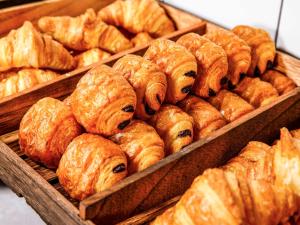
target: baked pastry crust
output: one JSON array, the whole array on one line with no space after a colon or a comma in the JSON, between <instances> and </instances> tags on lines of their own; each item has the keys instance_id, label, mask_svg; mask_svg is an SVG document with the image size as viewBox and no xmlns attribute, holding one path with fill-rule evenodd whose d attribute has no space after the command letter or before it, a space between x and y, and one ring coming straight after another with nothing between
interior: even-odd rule
<instances>
[{"instance_id":1,"label":"baked pastry crust","mask_svg":"<svg viewBox=\"0 0 300 225\"><path fill-rule=\"evenodd\" d=\"M172 32L175 30L173 23L167 16L163 8L159 6L158 2L154 0L118 0L104 8L99 11L98 16L105 22L116 26L120 26L133 33L147 32L155 37L159 37Z\"/></svg>"},{"instance_id":2,"label":"baked pastry crust","mask_svg":"<svg viewBox=\"0 0 300 225\"><path fill-rule=\"evenodd\" d=\"M79 16L75 17L65 16L48 17L43 17L39 19L38 24L39 28L44 32L50 35L57 40L67 47L72 49L81 51L99 47L103 49L112 53L116 53L128 49L132 47L131 43L116 27L108 25L99 18L98 19L94 9L87 9L85 13Z\"/></svg>"},{"instance_id":3,"label":"baked pastry crust","mask_svg":"<svg viewBox=\"0 0 300 225\"><path fill-rule=\"evenodd\" d=\"M110 139L119 145L123 151L127 154L128 158L128 173L131 174L145 169L155 164L159 161L165 156L164 147L164 142L159 136L154 128L142 121L138 120L134 120L132 123L119 133L111 137Z\"/></svg>"},{"instance_id":4,"label":"baked pastry crust","mask_svg":"<svg viewBox=\"0 0 300 225\"><path fill-rule=\"evenodd\" d=\"M233 85L237 85L240 79L241 74L246 74L251 64L251 49L244 40L240 39L238 36L231 32L223 29L216 29L204 35L204 36L223 48L227 54L228 62L228 77L231 83L230 83L229 87Z\"/></svg>"},{"instance_id":5,"label":"baked pastry crust","mask_svg":"<svg viewBox=\"0 0 300 225\"><path fill-rule=\"evenodd\" d=\"M179 107L172 105L163 105L160 109L150 120L150 124L154 127L159 135L164 141L165 145L165 149L166 155L168 155L179 151L183 148L190 144L193 140L193 118L179 108Z\"/></svg>"},{"instance_id":6,"label":"baked pastry crust","mask_svg":"<svg viewBox=\"0 0 300 225\"><path fill-rule=\"evenodd\" d=\"M268 71L261 75L261 79L264 81L271 83L272 86L278 91L279 95L281 95L287 93L293 89L296 88L296 84L288 77L280 72L275 70L268 70Z\"/></svg>"},{"instance_id":7,"label":"baked pastry crust","mask_svg":"<svg viewBox=\"0 0 300 225\"><path fill-rule=\"evenodd\" d=\"M70 54L61 44L57 42L47 35L43 35L37 31L29 21L25 21L23 26L15 30L11 30L8 35L0 39L0 71L4 71L8 70L12 68L30 67L37 68L46 68L60 70L69 70L73 69L75 65L73 57Z\"/></svg>"},{"instance_id":8,"label":"baked pastry crust","mask_svg":"<svg viewBox=\"0 0 300 225\"><path fill-rule=\"evenodd\" d=\"M75 56L74 58L76 62L77 68L78 68L91 65L92 64L99 62L110 57L111 55L111 54L102 50L98 48L93 48Z\"/></svg>"},{"instance_id":9,"label":"baked pastry crust","mask_svg":"<svg viewBox=\"0 0 300 225\"><path fill-rule=\"evenodd\" d=\"M81 200L95 193L98 193L111 187L127 176L127 161L126 156L119 146L108 140L100 136L91 134L82 134L73 140L69 145L59 164L57 175L60 183L69 194L73 198Z\"/></svg>"},{"instance_id":10,"label":"baked pastry crust","mask_svg":"<svg viewBox=\"0 0 300 225\"><path fill-rule=\"evenodd\" d=\"M233 28L232 31L247 43L251 48L251 65L248 71L248 75L259 75L265 72L268 67L272 67L276 53L275 43L270 36L265 30L256 28L249 26L244 25L240 25Z\"/></svg>"},{"instance_id":11,"label":"baked pastry crust","mask_svg":"<svg viewBox=\"0 0 300 225\"><path fill-rule=\"evenodd\" d=\"M57 168L59 162L69 143L76 137L81 134L82 128L76 121L71 111L71 109L60 101L52 98L47 97L40 100L29 109L21 120L19 131L19 142L21 150L29 157L34 160L42 163L49 168Z\"/></svg>"},{"instance_id":12,"label":"baked pastry crust","mask_svg":"<svg viewBox=\"0 0 300 225\"><path fill-rule=\"evenodd\" d=\"M158 65L161 70L166 74L167 78L168 86L166 98L166 102L174 104L183 99L184 99L191 90L195 80L197 73L197 63L195 57L184 47L172 41L164 39L158 39L153 41L143 57L153 62Z\"/></svg>"},{"instance_id":13,"label":"baked pastry crust","mask_svg":"<svg viewBox=\"0 0 300 225\"><path fill-rule=\"evenodd\" d=\"M194 139L195 141L208 136L217 130L227 124L225 120L219 111L210 104L207 102L195 96L189 96L179 103L180 108L182 109L191 116L193 117L194 123Z\"/></svg>"},{"instance_id":14,"label":"baked pastry crust","mask_svg":"<svg viewBox=\"0 0 300 225\"><path fill-rule=\"evenodd\" d=\"M253 106L237 95L229 91L225 90L221 90L215 97L210 97L209 102L216 108L217 108L228 122L231 122L248 113L254 110Z\"/></svg>"},{"instance_id":15,"label":"baked pastry crust","mask_svg":"<svg viewBox=\"0 0 300 225\"><path fill-rule=\"evenodd\" d=\"M198 96L206 98L214 95L221 89L221 85L224 81L228 70L228 65L226 52L219 46L208 39L195 33L189 33L182 36L178 39L176 43L181 45L188 49L195 57L197 59L198 67L198 75L195 81L193 88L193 92Z\"/></svg>"},{"instance_id":16,"label":"baked pastry crust","mask_svg":"<svg viewBox=\"0 0 300 225\"><path fill-rule=\"evenodd\" d=\"M119 132L129 124L136 107L136 95L132 87L122 75L108 66L104 65L99 65L88 72L81 78L71 96L71 107L75 117L77 120L88 132L93 133L101 134L105 136L110 136Z\"/></svg>"},{"instance_id":17,"label":"baked pastry crust","mask_svg":"<svg viewBox=\"0 0 300 225\"><path fill-rule=\"evenodd\" d=\"M23 69L17 72L3 72L0 76L5 77L7 77L1 80L0 81L0 98L1 98L15 94L27 89L34 87L35 85L43 83L54 79L58 77L60 75L50 70L28 69Z\"/></svg>"},{"instance_id":18,"label":"baked pastry crust","mask_svg":"<svg viewBox=\"0 0 300 225\"><path fill-rule=\"evenodd\" d=\"M147 32L140 32L142 33L138 33L135 37L131 39L132 45L133 43L134 47L137 47L142 46L150 43L153 39Z\"/></svg>"},{"instance_id":19,"label":"baked pastry crust","mask_svg":"<svg viewBox=\"0 0 300 225\"><path fill-rule=\"evenodd\" d=\"M145 59L140 56L129 54L119 59L112 68L121 73L127 80L131 84L135 91L137 96L137 103L135 115L137 117L144 120L149 119L157 111L158 111L163 101L164 101L167 89L167 82L165 74L161 72L158 66L150 61Z\"/></svg>"},{"instance_id":20,"label":"baked pastry crust","mask_svg":"<svg viewBox=\"0 0 300 225\"><path fill-rule=\"evenodd\" d=\"M278 97L278 93L276 89L269 83L261 80L259 78L255 78L245 77L238 85L234 90L234 92L238 94L252 105L257 108L261 106L267 105L275 101Z\"/></svg>"}]
</instances>

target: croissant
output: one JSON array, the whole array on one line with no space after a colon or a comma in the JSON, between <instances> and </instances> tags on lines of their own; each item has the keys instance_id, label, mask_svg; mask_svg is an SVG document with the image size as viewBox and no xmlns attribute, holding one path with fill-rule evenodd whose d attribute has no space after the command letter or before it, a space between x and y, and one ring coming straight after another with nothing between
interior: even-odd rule
<instances>
[{"instance_id":1,"label":"croissant","mask_svg":"<svg viewBox=\"0 0 300 225\"><path fill-rule=\"evenodd\" d=\"M195 80L197 76L197 63L195 57L184 47L172 41L163 39L159 39L152 42L150 46L143 57L157 64L161 70L165 73L167 77L168 87L166 97L166 101L174 104L179 101L185 98L191 90Z\"/></svg>"},{"instance_id":2,"label":"croissant","mask_svg":"<svg viewBox=\"0 0 300 225\"><path fill-rule=\"evenodd\" d=\"M169 224L168 225L192 224L196 225L205 224L258 224L262 225L281 224L288 222L289 217L296 214L300 207L300 187L299 183L300 179L300 148L299 141L292 138L286 128L281 130L281 138L277 145L270 147L262 143L256 142L252 142L244 149L240 155L229 162L229 165L219 169L208 169L201 175L195 179L191 187L187 190L178 203L156 219L151 225Z\"/></svg>"},{"instance_id":3,"label":"croissant","mask_svg":"<svg viewBox=\"0 0 300 225\"><path fill-rule=\"evenodd\" d=\"M254 110L253 106L248 103L243 99L237 95L229 91L225 90L221 90L215 97L210 97L209 102L216 108L217 108L228 122L231 122L248 113Z\"/></svg>"},{"instance_id":4,"label":"croissant","mask_svg":"<svg viewBox=\"0 0 300 225\"><path fill-rule=\"evenodd\" d=\"M23 26L15 30L10 31L8 35L0 39L0 71L4 71L8 70L12 68L29 67L38 68L47 68L59 70L70 70L74 68L74 59L66 49L59 43L55 41L48 35L43 35L36 30L30 22L26 21Z\"/></svg>"},{"instance_id":5,"label":"croissant","mask_svg":"<svg viewBox=\"0 0 300 225\"><path fill-rule=\"evenodd\" d=\"M150 61L147 60L140 56L134 55L129 54L121 58L114 64L113 68L124 76L135 90L137 98L136 116L141 119L149 119L160 107L165 98L167 87L167 82L166 77L164 73L160 71L158 66Z\"/></svg>"},{"instance_id":6,"label":"croissant","mask_svg":"<svg viewBox=\"0 0 300 225\"><path fill-rule=\"evenodd\" d=\"M136 95L133 89L123 76L111 68L105 65L100 65L87 72L79 81L74 91L71 96L71 101L70 101L73 114L77 120L88 132L101 134L106 136L110 136L119 132L129 124L136 107Z\"/></svg>"},{"instance_id":7,"label":"croissant","mask_svg":"<svg viewBox=\"0 0 300 225\"><path fill-rule=\"evenodd\" d=\"M127 154L128 158L128 173L131 174L145 169L156 163L161 160L165 156L164 147L164 143L155 130L155 129L144 122L135 119L132 123L119 133L111 137L110 139L119 145L123 151Z\"/></svg>"},{"instance_id":8,"label":"croissant","mask_svg":"<svg viewBox=\"0 0 300 225\"><path fill-rule=\"evenodd\" d=\"M194 140L198 140L205 137L209 136L212 133L227 124L225 120L219 111L207 102L195 96L188 96L188 97L179 103L180 108L181 108L187 113L191 116L193 117L194 123Z\"/></svg>"},{"instance_id":9,"label":"croissant","mask_svg":"<svg viewBox=\"0 0 300 225\"><path fill-rule=\"evenodd\" d=\"M296 86L295 84L291 79L280 72L275 70L269 70L267 71L261 75L261 79L264 81L271 83L272 86L276 89L280 96L281 95L287 93L293 89L297 87Z\"/></svg>"},{"instance_id":10,"label":"croissant","mask_svg":"<svg viewBox=\"0 0 300 225\"><path fill-rule=\"evenodd\" d=\"M233 28L232 32L239 36L242 39L251 47L251 65L248 71L249 76L254 74L258 76L262 73L264 73L267 68L272 68L274 60L276 54L276 50L274 41L272 40L270 36L265 30L243 25L240 25Z\"/></svg>"},{"instance_id":11,"label":"croissant","mask_svg":"<svg viewBox=\"0 0 300 225\"><path fill-rule=\"evenodd\" d=\"M204 36L222 47L225 51L227 55L228 61L228 75L229 81L228 85L232 90L239 81L241 75L244 76L247 72L251 64L251 50L245 41L241 39L233 33L222 29L218 29L207 33Z\"/></svg>"},{"instance_id":12,"label":"croissant","mask_svg":"<svg viewBox=\"0 0 300 225\"><path fill-rule=\"evenodd\" d=\"M116 26L120 26L133 33L147 32L155 37L159 37L172 32L175 30L173 23L167 16L163 8L159 6L158 2L154 0L128 0L124 1L118 0L104 8L100 10L98 14L103 21Z\"/></svg>"},{"instance_id":13,"label":"croissant","mask_svg":"<svg viewBox=\"0 0 300 225\"><path fill-rule=\"evenodd\" d=\"M73 198L81 200L91 195L102 191L113 186L127 176L127 161L126 156L119 146L115 144L111 141L99 136L91 134L82 134L74 139L68 146L66 152L62 157L57 171L57 175L60 183L69 194Z\"/></svg>"},{"instance_id":14,"label":"croissant","mask_svg":"<svg viewBox=\"0 0 300 225\"><path fill-rule=\"evenodd\" d=\"M60 75L50 70L28 69L23 69L17 72L9 72L3 73L3 77L5 73L6 78L0 81L0 99L7 96L12 95L27 89L34 87L35 85L49 81L59 76Z\"/></svg>"},{"instance_id":15,"label":"croissant","mask_svg":"<svg viewBox=\"0 0 300 225\"><path fill-rule=\"evenodd\" d=\"M259 78L255 78L245 77L238 85L234 90L235 94L236 93L246 100L252 105L255 107L258 107L263 106L275 101L278 97L278 93L277 91L271 84L261 80Z\"/></svg>"},{"instance_id":16,"label":"croissant","mask_svg":"<svg viewBox=\"0 0 300 225\"><path fill-rule=\"evenodd\" d=\"M47 97L40 100L31 107L22 118L19 129L19 142L21 150L24 151L27 156L34 160L42 163L49 168L57 168L59 162L62 155L71 141L81 133L81 128L72 114L71 109L60 101L52 98Z\"/></svg>"},{"instance_id":17,"label":"croissant","mask_svg":"<svg viewBox=\"0 0 300 225\"><path fill-rule=\"evenodd\" d=\"M228 65L227 58L225 51L219 46L214 43L208 39L195 33L189 33L182 36L178 39L176 43L181 45L185 47L196 57L198 64L198 75L195 81L193 88L193 92L197 95L205 98L211 96L215 96L220 89L222 84L226 83L227 78L225 77L228 69Z\"/></svg>"},{"instance_id":18,"label":"croissant","mask_svg":"<svg viewBox=\"0 0 300 225\"><path fill-rule=\"evenodd\" d=\"M140 32L142 33L138 33L135 37L131 39L131 41L134 46L135 47L142 46L147 44L151 42L154 39L146 32Z\"/></svg>"},{"instance_id":19,"label":"croissant","mask_svg":"<svg viewBox=\"0 0 300 225\"><path fill-rule=\"evenodd\" d=\"M193 118L176 106L172 105L163 105L160 109L150 120L150 124L155 128L160 137L164 140L165 146L166 155L168 155L179 151L183 148L190 144L193 140L193 122L194 124Z\"/></svg>"},{"instance_id":20,"label":"croissant","mask_svg":"<svg viewBox=\"0 0 300 225\"><path fill-rule=\"evenodd\" d=\"M116 53L131 48L132 46L131 42L116 28L108 25L99 19L93 9L87 9L85 13L79 16L75 17L66 16L54 17L43 17L39 19L38 24L40 30L50 35L57 40L69 48L81 51L99 47L112 53Z\"/></svg>"},{"instance_id":21,"label":"croissant","mask_svg":"<svg viewBox=\"0 0 300 225\"><path fill-rule=\"evenodd\" d=\"M109 58L112 55L109 53L104 51L99 49L100 48L94 48L89 50L88 50L74 57L77 67L78 68L91 65L105 59Z\"/></svg>"}]
</instances>

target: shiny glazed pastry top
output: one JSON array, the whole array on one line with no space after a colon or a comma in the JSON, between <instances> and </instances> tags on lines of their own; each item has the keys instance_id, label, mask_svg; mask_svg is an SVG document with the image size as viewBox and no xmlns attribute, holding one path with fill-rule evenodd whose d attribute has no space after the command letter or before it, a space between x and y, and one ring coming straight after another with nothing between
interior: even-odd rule
<instances>
[{"instance_id":1,"label":"shiny glazed pastry top","mask_svg":"<svg viewBox=\"0 0 300 225\"><path fill-rule=\"evenodd\" d=\"M197 62L194 56L184 47L170 40L162 39L158 39L153 41L150 46L145 53L144 57L158 65L161 70L166 74L167 78L168 86L166 98L166 101L173 104L185 98L192 89L195 79L197 75Z\"/></svg>"},{"instance_id":2,"label":"shiny glazed pastry top","mask_svg":"<svg viewBox=\"0 0 300 225\"><path fill-rule=\"evenodd\" d=\"M157 132L164 141L165 145L165 150L167 155L174 153L180 150L190 144L193 140L193 118L183 111L178 107L173 105L163 105L160 109L150 120L150 124L155 128Z\"/></svg>"},{"instance_id":3,"label":"shiny glazed pastry top","mask_svg":"<svg viewBox=\"0 0 300 225\"><path fill-rule=\"evenodd\" d=\"M88 132L101 134L107 136L109 136L117 133L128 125L134 113L136 106L136 95L132 87L122 75L114 70L110 67L105 65L100 65L87 72L80 80L71 96L71 105L72 111L77 120Z\"/></svg>"},{"instance_id":4,"label":"shiny glazed pastry top","mask_svg":"<svg viewBox=\"0 0 300 225\"><path fill-rule=\"evenodd\" d=\"M147 32L155 37L159 37L164 35L170 33L175 30L174 26L172 22L167 16L163 8L159 6L158 2L154 0L128 0L124 1L122 0L118 0L104 8L100 10L98 14L101 19L105 22L116 26L120 26L133 33Z\"/></svg>"},{"instance_id":5,"label":"shiny glazed pastry top","mask_svg":"<svg viewBox=\"0 0 300 225\"><path fill-rule=\"evenodd\" d=\"M27 156L34 160L42 163L50 168L57 168L59 162L68 145L76 136L80 135L82 130L80 126L76 121L72 113L70 108L60 101L52 98L47 97L40 100L29 109L21 120L19 131L19 142L21 150L23 150Z\"/></svg>"},{"instance_id":6,"label":"shiny glazed pastry top","mask_svg":"<svg viewBox=\"0 0 300 225\"><path fill-rule=\"evenodd\" d=\"M120 145L121 149L126 153L129 159L128 162L128 173L131 174L145 169L161 160L165 156L164 147L164 142L159 136L154 128L142 121L138 120L135 120L123 130L119 133L111 137L110 139L119 145Z\"/></svg>"},{"instance_id":7,"label":"shiny glazed pastry top","mask_svg":"<svg viewBox=\"0 0 300 225\"><path fill-rule=\"evenodd\" d=\"M194 55L197 60L198 66L198 75L195 81L193 88L193 92L198 96L206 98L211 96L215 96L220 89L222 84L225 84L227 80L226 75L227 75L228 67L227 56L223 48L206 38L195 33L189 33L182 36L178 39L176 43L180 44L186 48Z\"/></svg>"},{"instance_id":8,"label":"shiny glazed pastry top","mask_svg":"<svg viewBox=\"0 0 300 225\"><path fill-rule=\"evenodd\" d=\"M164 73L160 71L158 66L150 61L143 58L144 57L129 54L121 58L114 64L113 69L119 72L125 77L135 90L137 97L137 103L135 115L139 118L144 120L150 118L160 107L165 98L167 87L167 82L166 77Z\"/></svg>"},{"instance_id":9,"label":"shiny glazed pastry top","mask_svg":"<svg viewBox=\"0 0 300 225\"><path fill-rule=\"evenodd\" d=\"M62 157L57 171L57 175L60 183L69 194L73 198L81 200L95 193L100 192L111 187L127 176L127 160L125 155L118 145L100 136L91 134L82 134L76 138L69 144L65 153Z\"/></svg>"}]
</instances>

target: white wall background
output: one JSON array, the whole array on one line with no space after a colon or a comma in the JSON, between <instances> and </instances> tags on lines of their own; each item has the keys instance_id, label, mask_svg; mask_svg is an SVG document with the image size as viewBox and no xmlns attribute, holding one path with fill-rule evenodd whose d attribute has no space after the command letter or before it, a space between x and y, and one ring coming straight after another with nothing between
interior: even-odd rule
<instances>
[{"instance_id":1,"label":"white wall background","mask_svg":"<svg viewBox=\"0 0 300 225\"><path fill-rule=\"evenodd\" d=\"M300 58L300 0L225 0L177 0L165 0L163 1L186 10L194 14L228 28L232 28L236 25L243 24L251 25L265 29L270 33L274 40L277 32L278 32L277 43L278 48L286 51ZM281 14L281 20L280 17L280 12Z\"/></svg>"}]
</instances>

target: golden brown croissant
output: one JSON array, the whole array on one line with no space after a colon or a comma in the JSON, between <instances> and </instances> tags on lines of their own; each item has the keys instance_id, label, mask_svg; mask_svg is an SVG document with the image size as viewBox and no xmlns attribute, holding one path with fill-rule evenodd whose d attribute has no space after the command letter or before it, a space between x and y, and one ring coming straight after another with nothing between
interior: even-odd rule
<instances>
[{"instance_id":1,"label":"golden brown croissant","mask_svg":"<svg viewBox=\"0 0 300 225\"><path fill-rule=\"evenodd\" d=\"M233 28L232 31L247 43L251 48L251 65L247 73L250 75L256 74L257 76L265 72L267 68L271 68L273 66L273 62L276 54L276 50L274 41L272 40L270 36L265 30L243 25L240 25Z\"/></svg>"},{"instance_id":2,"label":"golden brown croissant","mask_svg":"<svg viewBox=\"0 0 300 225\"><path fill-rule=\"evenodd\" d=\"M58 178L60 183L69 194L73 198L81 200L91 195L102 191L113 186L127 176L127 161L126 156L119 146L108 140L100 136L91 134L82 134L76 138L69 144L67 149L61 159L57 172Z\"/></svg>"},{"instance_id":3,"label":"golden brown croissant","mask_svg":"<svg viewBox=\"0 0 300 225\"><path fill-rule=\"evenodd\" d=\"M241 39L233 33L222 29L220 29L209 32L204 36L222 47L225 51L227 55L228 61L228 67L229 65L228 72L229 80L228 87L232 88L239 82L240 76L246 74L251 64L251 50L245 41Z\"/></svg>"},{"instance_id":4,"label":"golden brown croissant","mask_svg":"<svg viewBox=\"0 0 300 225\"><path fill-rule=\"evenodd\" d=\"M142 46L151 42L154 39L146 32L143 32L139 33L133 38L131 40L132 43L135 47Z\"/></svg>"},{"instance_id":5,"label":"golden brown croissant","mask_svg":"<svg viewBox=\"0 0 300 225\"><path fill-rule=\"evenodd\" d=\"M194 123L194 140L198 140L205 137L209 136L212 133L226 124L226 122L220 112L215 108L207 102L195 96L189 96L179 103L179 106L187 113L191 116L193 117Z\"/></svg>"},{"instance_id":6,"label":"golden brown croissant","mask_svg":"<svg viewBox=\"0 0 300 225\"><path fill-rule=\"evenodd\" d=\"M185 98L191 90L197 75L197 63L195 57L184 47L172 41L163 39L159 39L152 42L150 46L146 52L144 57L149 60L157 64L160 68L166 74L167 78L168 86L166 98L166 101L174 104L179 101Z\"/></svg>"},{"instance_id":7,"label":"golden brown croissant","mask_svg":"<svg viewBox=\"0 0 300 225\"><path fill-rule=\"evenodd\" d=\"M204 98L217 95L216 94L220 89L222 84L226 83L227 79L226 76L228 68L227 56L223 48L217 45L208 39L195 33L189 33L182 36L175 42L185 47L196 57L198 64L198 75L195 81L193 88L194 93L199 96Z\"/></svg>"},{"instance_id":8,"label":"golden brown croissant","mask_svg":"<svg viewBox=\"0 0 300 225\"><path fill-rule=\"evenodd\" d=\"M123 151L127 154L128 158L128 173L131 174L145 169L156 163L161 160L165 156L164 147L164 142L159 136L154 128L142 121L138 120L134 120L132 123L119 133L111 137L110 139L119 145Z\"/></svg>"},{"instance_id":9,"label":"golden brown croissant","mask_svg":"<svg viewBox=\"0 0 300 225\"><path fill-rule=\"evenodd\" d=\"M102 60L106 59L111 56L111 54L102 50L101 50L98 48L95 48L88 50L80 54L75 56L74 58L76 62L77 68L78 68L91 65L91 64L96 63Z\"/></svg>"},{"instance_id":10,"label":"golden brown croissant","mask_svg":"<svg viewBox=\"0 0 300 225\"><path fill-rule=\"evenodd\" d=\"M60 75L50 70L28 69L23 69L17 72L10 72L6 73L6 78L0 81L0 98L15 94L24 90L34 87L35 85L49 81L59 76Z\"/></svg>"},{"instance_id":11,"label":"golden brown croissant","mask_svg":"<svg viewBox=\"0 0 300 225\"><path fill-rule=\"evenodd\" d=\"M122 0L118 0L104 8L100 10L98 14L103 21L116 26L120 26L133 33L147 32L155 37L159 37L172 32L175 30L173 23L167 16L163 8L159 6L158 2L154 0L128 0L124 1Z\"/></svg>"},{"instance_id":12,"label":"golden brown croissant","mask_svg":"<svg viewBox=\"0 0 300 225\"><path fill-rule=\"evenodd\" d=\"M213 106L217 108L228 122L231 122L248 113L254 110L253 106L248 103L243 99L237 95L229 91L225 90L221 90L217 95L218 96L212 97L208 100Z\"/></svg>"},{"instance_id":13,"label":"golden brown croissant","mask_svg":"<svg viewBox=\"0 0 300 225\"><path fill-rule=\"evenodd\" d=\"M19 138L20 148L24 151L26 155L34 160L41 162L49 168L55 168L57 167L61 157L65 151L69 143L77 136L81 134L81 127L76 121L71 111L71 109L60 101L52 98L47 97L40 100L31 107L26 113L22 119L19 130Z\"/></svg>"},{"instance_id":14,"label":"golden brown croissant","mask_svg":"<svg viewBox=\"0 0 300 225\"><path fill-rule=\"evenodd\" d=\"M261 75L261 79L264 81L271 83L273 87L277 90L280 95L287 93L293 89L297 87L296 86L295 84L291 79L280 72L275 70L268 70L263 74Z\"/></svg>"},{"instance_id":15,"label":"golden brown croissant","mask_svg":"<svg viewBox=\"0 0 300 225\"><path fill-rule=\"evenodd\" d=\"M59 70L69 70L73 69L75 65L73 57L70 54L61 44L55 41L48 35L43 35L36 30L30 22L26 21L23 26L15 30L10 31L8 35L0 39L0 71L4 71L13 68L27 67L40 68L47 68Z\"/></svg>"},{"instance_id":16,"label":"golden brown croissant","mask_svg":"<svg viewBox=\"0 0 300 225\"><path fill-rule=\"evenodd\" d=\"M144 57L129 54L121 58L114 64L113 69L119 72L125 77L135 90L137 97L136 116L141 119L149 119L160 107L165 98L167 87L167 82L166 77L164 73L160 71L158 66L150 61L143 58Z\"/></svg>"},{"instance_id":17,"label":"golden brown croissant","mask_svg":"<svg viewBox=\"0 0 300 225\"><path fill-rule=\"evenodd\" d=\"M180 150L190 144L193 140L193 118L176 106L172 105L163 105L160 109L150 120L150 124L155 128L157 132L164 141L165 145L165 150L167 155L174 153Z\"/></svg>"},{"instance_id":18,"label":"golden brown croissant","mask_svg":"<svg viewBox=\"0 0 300 225\"><path fill-rule=\"evenodd\" d=\"M110 136L119 132L129 124L136 107L136 95L132 87L123 76L111 68L105 65L101 65L92 69L81 78L71 96L71 107L75 117L77 120L88 132L101 134L106 136Z\"/></svg>"},{"instance_id":19,"label":"golden brown croissant","mask_svg":"<svg viewBox=\"0 0 300 225\"><path fill-rule=\"evenodd\" d=\"M86 50L99 47L112 53L116 53L133 47L131 43L116 27L108 25L99 19L93 9L88 9L85 13L77 17L64 16L56 17L43 17L38 21L38 25L41 30L46 33L52 36L52 37L71 49L80 50Z\"/></svg>"},{"instance_id":20,"label":"golden brown croissant","mask_svg":"<svg viewBox=\"0 0 300 225\"><path fill-rule=\"evenodd\" d=\"M278 97L278 93L277 91L271 84L261 80L259 78L255 78L245 77L238 85L234 90L234 92L238 94L252 105L255 107L258 107L266 105L271 103L275 101Z\"/></svg>"}]
</instances>

